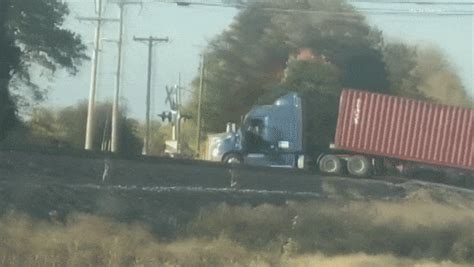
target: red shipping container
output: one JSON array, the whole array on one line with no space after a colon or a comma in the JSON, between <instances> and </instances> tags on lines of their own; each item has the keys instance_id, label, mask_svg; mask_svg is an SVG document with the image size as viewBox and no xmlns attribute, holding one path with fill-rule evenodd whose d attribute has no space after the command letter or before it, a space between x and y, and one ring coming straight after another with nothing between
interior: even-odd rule
<instances>
[{"instance_id":1,"label":"red shipping container","mask_svg":"<svg viewBox=\"0 0 474 267\"><path fill-rule=\"evenodd\" d=\"M431 103L404 98L354 90L343 90L340 99L339 112L335 140L335 148L363 154L380 156L435 165L474 170L474 109L470 109Z\"/></svg>"}]
</instances>

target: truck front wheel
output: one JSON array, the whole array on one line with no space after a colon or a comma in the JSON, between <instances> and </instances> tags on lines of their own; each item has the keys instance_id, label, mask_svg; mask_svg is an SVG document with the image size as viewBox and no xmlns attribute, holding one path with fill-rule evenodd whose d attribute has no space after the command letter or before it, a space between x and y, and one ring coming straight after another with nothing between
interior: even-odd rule
<instances>
[{"instance_id":1,"label":"truck front wheel","mask_svg":"<svg viewBox=\"0 0 474 267\"><path fill-rule=\"evenodd\" d=\"M223 157L223 162L227 164L236 164L234 165L240 164L242 163L242 159L240 155L233 153L231 153Z\"/></svg>"},{"instance_id":2,"label":"truck front wheel","mask_svg":"<svg viewBox=\"0 0 474 267\"><path fill-rule=\"evenodd\" d=\"M338 157L334 155L325 155L320 159L319 164L319 168L321 172L329 174L341 174L342 170L342 166L341 159Z\"/></svg>"},{"instance_id":3,"label":"truck front wheel","mask_svg":"<svg viewBox=\"0 0 474 267\"><path fill-rule=\"evenodd\" d=\"M371 169L371 164L369 160L365 157L363 156L357 155L350 157L347 161L347 169L349 173L350 174L354 176L361 177L368 176Z\"/></svg>"}]
</instances>

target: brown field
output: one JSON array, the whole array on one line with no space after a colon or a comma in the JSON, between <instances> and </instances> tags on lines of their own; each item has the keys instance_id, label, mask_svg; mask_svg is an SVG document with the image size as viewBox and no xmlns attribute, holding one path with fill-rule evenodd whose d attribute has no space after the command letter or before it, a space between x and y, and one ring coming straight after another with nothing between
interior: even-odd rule
<instances>
[{"instance_id":1,"label":"brown field","mask_svg":"<svg viewBox=\"0 0 474 267\"><path fill-rule=\"evenodd\" d=\"M472 266L474 262L474 203L458 194L420 189L414 191L404 199L395 201L364 201L360 200L342 201L332 201L290 202L286 205L278 206L264 204L258 206L215 204L202 209L198 216L180 229L178 237L169 241L153 234L148 226L137 223L123 223L110 218L81 214L70 215L65 222L55 221L54 213L49 220L39 220L13 212L6 214L0 221L0 266L7 266L309 266Z\"/></svg>"},{"instance_id":2,"label":"brown field","mask_svg":"<svg viewBox=\"0 0 474 267\"><path fill-rule=\"evenodd\" d=\"M113 160L113 170L107 180L102 180L104 158L79 157L10 152L1 152L0 163L0 266L269 266L420 266L474 266L474 191L427 183L411 181L392 183L383 181L323 176L292 171L244 168L235 170L240 183L240 190L229 188L231 175L227 167L205 163L183 162L161 159Z\"/></svg>"}]
</instances>

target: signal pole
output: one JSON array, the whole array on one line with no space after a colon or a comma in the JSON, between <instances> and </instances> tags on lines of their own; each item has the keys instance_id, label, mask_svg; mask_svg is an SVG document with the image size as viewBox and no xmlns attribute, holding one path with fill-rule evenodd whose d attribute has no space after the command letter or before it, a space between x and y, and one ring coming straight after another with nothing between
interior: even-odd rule
<instances>
[{"instance_id":1,"label":"signal pole","mask_svg":"<svg viewBox=\"0 0 474 267\"><path fill-rule=\"evenodd\" d=\"M134 37L134 41L143 42L148 43L148 64L147 85L146 108L146 130L145 134L144 141L143 155L148 155L149 150L150 128L150 104L151 82L152 57L153 47L154 43L159 42L167 42L170 40L167 38L156 38L151 36L147 38L142 38Z\"/></svg>"},{"instance_id":2,"label":"signal pole","mask_svg":"<svg viewBox=\"0 0 474 267\"><path fill-rule=\"evenodd\" d=\"M85 150L93 150L95 129L95 101L97 86L97 81L100 49L99 48L100 44L101 30L102 24L108 21L118 21L115 19L102 18L102 0L96 0L96 9L97 17L78 17L77 19L85 21L92 21L96 23L95 32L94 49L92 57L91 79L89 95L88 108L86 129L85 140Z\"/></svg>"},{"instance_id":3,"label":"signal pole","mask_svg":"<svg viewBox=\"0 0 474 267\"><path fill-rule=\"evenodd\" d=\"M121 76L123 61L122 63L123 54L122 50L123 44L124 20L124 9L125 5L136 4L142 4L142 2L134 1L130 1L120 0L117 4L119 8L119 27L118 50L117 62L116 79L116 86L113 100L112 113L112 119L111 142L111 152L118 152L119 148L119 129L120 115L119 113L120 109L119 104L121 85Z\"/></svg>"}]
</instances>

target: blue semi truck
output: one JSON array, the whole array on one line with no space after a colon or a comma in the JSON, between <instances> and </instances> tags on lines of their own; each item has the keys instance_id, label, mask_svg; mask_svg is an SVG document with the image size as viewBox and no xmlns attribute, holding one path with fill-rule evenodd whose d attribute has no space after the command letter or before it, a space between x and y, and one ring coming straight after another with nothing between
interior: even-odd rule
<instances>
[{"instance_id":1,"label":"blue semi truck","mask_svg":"<svg viewBox=\"0 0 474 267\"><path fill-rule=\"evenodd\" d=\"M227 131L223 133L209 136L208 143L208 159L212 161L218 161L226 163L244 163L250 165L296 168L304 168L303 140L303 114L301 98L295 93L290 93L276 100L273 105L268 105L256 106L247 113L243 119L240 129L236 129L235 124L228 124Z\"/></svg>"},{"instance_id":2,"label":"blue semi truck","mask_svg":"<svg viewBox=\"0 0 474 267\"><path fill-rule=\"evenodd\" d=\"M229 124L225 133L210 135L208 141L208 160L233 164L244 163L248 165L295 168L316 167L322 172L337 175L347 173L352 176L364 177L389 171L407 174L417 172L442 174L448 176L474 177L474 153L472 153L474 136L472 119L474 115L474 110L448 106L355 90L343 90L341 96L335 140L335 144L330 147L315 149L319 151L305 151L303 108L302 98L297 93L290 93L277 99L272 105L255 106L244 116L239 129L233 124ZM411 145L401 136L408 136L410 132L413 140L417 136L424 137ZM458 137L460 141L455 143L450 147L444 146ZM313 159L305 158L307 152L312 152ZM442 151L446 154L430 153L430 151ZM443 126L450 123L454 126L448 129ZM442 119L444 123L434 123ZM435 139L439 142L427 142ZM447 114L444 117L436 114ZM450 135L446 134L450 130Z\"/></svg>"}]
</instances>

